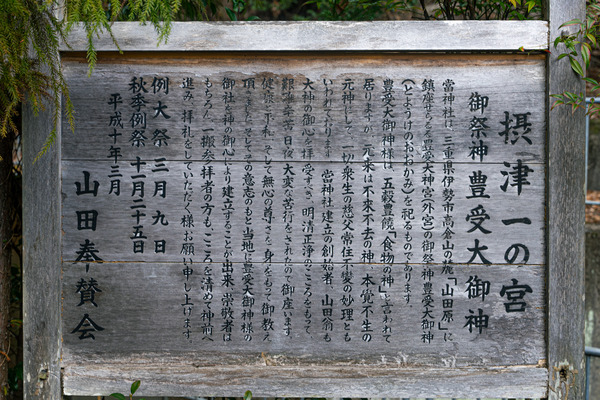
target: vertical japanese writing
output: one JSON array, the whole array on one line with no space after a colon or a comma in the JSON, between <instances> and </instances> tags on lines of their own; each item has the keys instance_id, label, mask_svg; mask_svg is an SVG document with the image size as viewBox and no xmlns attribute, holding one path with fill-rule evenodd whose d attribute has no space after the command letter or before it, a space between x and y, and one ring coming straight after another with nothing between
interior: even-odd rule
<instances>
[{"instance_id":1,"label":"vertical japanese writing","mask_svg":"<svg viewBox=\"0 0 600 400\"><path fill-rule=\"evenodd\" d=\"M89 314L92 310L89 310L89 306L98 307L95 297L95 294L103 291L98 287L99 283L90 275L88 280L90 261L103 261L95 254L98 252L94 247L94 243L86 239L77 253L78 256L76 260L85 262L85 274L83 271L78 274L83 274L77 283L75 293L79 296L78 308L83 306L84 312L83 316L78 324L70 333L79 335L79 340L88 339L95 340L95 332L99 332L105 329L97 323L93 321ZM76 191L75 192L77 196L88 196L97 197L100 185L98 181L90 181L91 174L87 171L82 171L83 175L83 182L75 182ZM98 212L94 210L88 210L84 211L76 211L77 219L77 226L78 230L96 230Z\"/></svg>"},{"instance_id":2,"label":"vertical japanese writing","mask_svg":"<svg viewBox=\"0 0 600 400\"><path fill-rule=\"evenodd\" d=\"M383 169L391 169L394 158L394 148L396 123L394 111L396 106L395 99L394 80L387 78L383 82L383 93L381 98L383 105L382 132L381 149L381 154L383 161Z\"/></svg>"},{"instance_id":3,"label":"vertical japanese writing","mask_svg":"<svg viewBox=\"0 0 600 400\"><path fill-rule=\"evenodd\" d=\"M313 108L313 103L316 102L314 84L316 83L307 78L303 83L302 96L303 113L302 120L302 136L303 138L302 159L308 160L312 160L314 153L313 141L316 131L315 127L316 121Z\"/></svg>"},{"instance_id":4,"label":"vertical japanese writing","mask_svg":"<svg viewBox=\"0 0 600 400\"><path fill-rule=\"evenodd\" d=\"M352 293L354 281L354 265L352 261L354 258L354 233L355 229L354 224L355 220L354 207L354 170L352 169L354 157L351 146L347 146L343 151L342 159L344 165L341 176L342 184L342 201L343 205L342 212L341 247L342 264L340 277L343 291L342 297L340 301L341 317L344 327L344 338L346 342L351 340L351 331L354 318L354 309L352 306ZM367 314L364 319L369 323ZM368 334L368 330L364 329L362 330Z\"/></svg>"},{"instance_id":5,"label":"vertical japanese writing","mask_svg":"<svg viewBox=\"0 0 600 400\"><path fill-rule=\"evenodd\" d=\"M313 292L312 272L313 262L312 258L315 251L315 209L313 197L314 187L313 183L314 175L314 168L310 163L306 163L302 169L303 175L305 200L308 200L307 204L302 210L302 231L303 235L302 250L304 269L304 329L307 334L312 335L311 329L312 327L312 298Z\"/></svg>"},{"instance_id":6,"label":"vertical japanese writing","mask_svg":"<svg viewBox=\"0 0 600 400\"><path fill-rule=\"evenodd\" d=\"M404 119L403 124L404 152L403 161L403 170L402 191L403 197L402 214L404 237L403 253L405 261L404 270L404 284L403 297L407 305L410 303L412 291L411 285L412 273L413 268L411 264L414 253L412 244L413 238L412 232L415 216L413 203L415 188L413 177L415 173L414 166L414 153L413 112L413 102L415 90L415 82L410 79L406 79L402 82L403 108Z\"/></svg>"},{"instance_id":7,"label":"vertical japanese writing","mask_svg":"<svg viewBox=\"0 0 600 400\"><path fill-rule=\"evenodd\" d=\"M334 279L333 278L334 265L333 260L335 250L334 237L334 205L333 198L334 188L333 184L334 178L334 172L326 168L321 175L321 190L322 198L321 203L322 207L321 216L321 220L323 228L322 236L323 242L321 249L322 264L321 265L321 279L324 285L324 295L321 300L322 312L322 321L323 339L327 342L331 341L331 333L333 330L333 294L332 292ZM348 304L351 304L352 295L348 294L343 297Z\"/></svg>"},{"instance_id":8,"label":"vertical japanese writing","mask_svg":"<svg viewBox=\"0 0 600 400\"><path fill-rule=\"evenodd\" d=\"M351 135L353 126L352 117L353 111L354 91L354 82L352 78L345 78L342 84L342 102L344 109L344 128L347 134Z\"/></svg>"},{"instance_id":9,"label":"vertical japanese writing","mask_svg":"<svg viewBox=\"0 0 600 400\"><path fill-rule=\"evenodd\" d=\"M212 214L215 207L215 193L214 168L213 163L215 159L214 151L216 150L214 128L203 128L201 133L200 144L202 155L200 180L202 226L203 235L202 239L203 243L203 266L201 286L203 305L201 320L202 340L209 341L214 341L214 319L215 315L213 308L215 277L213 270L213 237L214 233L213 218ZM212 89L213 85L208 77L202 83L204 90L200 112L202 113L202 124L211 120L212 98ZM184 101L189 99L192 88L185 88L186 81L184 81ZM191 178L190 164L186 163L186 172ZM188 210L186 201L186 211Z\"/></svg>"},{"instance_id":10,"label":"vertical japanese writing","mask_svg":"<svg viewBox=\"0 0 600 400\"><path fill-rule=\"evenodd\" d=\"M325 116L324 121L324 135L326 139L325 144L325 158L331 158L332 141L331 143L332 134L333 118L331 114L333 107L333 81L324 77L323 82L324 87L323 92L324 95L322 105Z\"/></svg>"},{"instance_id":11,"label":"vertical japanese writing","mask_svg":"<svg viewBox=\"0 0 600 400\"><path fill-rule=\"evenodd\" d=\"M224 128L222 136L222 144L223 148L222 155L224 170L224 185L222 188L222 206L221 210L224 217L223 235L224 243L224 250L222 267L221 271L222 275L221 284L224 288L221 300L222 305L221 314L223 321L221 325L222 339L225 343L232 340L232 334L234 326L234 300L233 296L234 278L234 265L232 261L233 255L233 230L232 221L234 217L235 207L234 208L235 189L232 183L232 179L231 162L236 153L235 148L236 137L232 135L233 130L232 126L235 119L233 112L233 104L235 100L233 89L236 85L236 81L229 77L224 77L221 82L221 87L223 91L222 97L222 101L224 105L224 111L221 121Z\"/></svg>"},{"instance_id":12,"label":"vertical japanese writing","mask_svg":"<svg viewBox=\"0 0 600 400\"><path fill-rule=\"evenodd\" d=\"M294 206L295 204L294 194L296 174L294 164L285 162L283 165L283 181L281 186L283 193L283 210L282 221L284 225L284 272L283 270L284 280L280 289L283 300L281 309L283 310L284 322L283 332L287 337L291 336L292 330L292 318L295 306L294 301L295 283L293 279L293 258L294 253L293 234L293 227L295 212ZM294 159L293 134L295 124L294 113L294 79L286 77L281 80L281 88L283 107L284 152L283 156L284 160L290 159Z\"/></svg>"},{"instance_id":13,"label":"vertical japanese writing","mask_svg":"<svg viewBox=\"0 0 600 400\"><path fill-rule=\"evenodd\" d=\"M372 323L369 318L373 311L372 299L370 286L369 265L376 261L374 252L375 224L375 203L374 174L376 169L376 165L373 160L375 153L374 147L372 143L364 143L362 150L362 162L361 166L362 176L362 185L360 188L362 196L361 211L361 229L360 234L362 238L362 249L360 258L365 267L365 275L360 277L361 281L361 292L360 296L361 302L361 339L365 342L369 342L373 337L373 332ZM372 94L375 88L374 78L365 78L362 88L364 91L364 96L366 103L364 110L364 116L366 120L366 124L364 128L364 133L373 132L371 121L373 115L372 100ZM346 299L348 312L352 317L353 309L349 306L355 301L350 290L344 297Z\"/></svg>"},{"instance_id":14,"label":"vertical japanese writing","mask_svg":"<svg viewBox=\"0 0 600 400\"><path fill-rule=\"evenodd\" d=\"M421 208L422 214L421 229L423 233L422 249L423 253L423 267L421 275L423 280L422 316L421 327L423 331L420 339L425 343L431 343L434 336L431 330L435 327L433 287L432 279L435 271L430 266L435 260L434 255L435 241L433 237L433 230L435 226L435 202L434 195L435 191L434 182L435 181L433 140L432 129L433 109L435 88L433 79L425 79L422 84L422 102L425 113L425 122L421 157L424 162L422 169L423 197L421 201Z\"/></svg>"},{"instance_id":15,"label":"vertical japanese writing","mask_svg":"<svg viewBox=\"0 0 600 400\"><path fill-rule=\"evenodd\" d=\"M110 185L109 194L113 194L115 196L120 196L121 190L121 179L123 175L120 171L120 167L119 160L122 156L120 146L122 133L118 131L118 128L123 128L122 122L119 120L121 113L120 109L123 102L122 97L120 93L112 93L108 103L113 109L114 115L110 117L109 125L112 125L112 132L108 134L111 144L107 156L113 163L111 167L111 171L108 177L110 180Z\"/></svg>"},{"instance_id":16,"label":"vertical japanese writing","mask_svg":"<svg viewBox=\"0 0 600 400\"><path fill-rule=\"evenodd\" d=\"M253 351L259 347L295 349L317 343L328 352L348 349L348 354L393 349L399 339L433 354L438 347L448 352L489 331L502 335L496 322L508 317L519 325L538 311L537 279L541 266L538 233L543 215L526 202L531 193L543 193L543 162L537 152L543 119L520 99L489 98L459 75L410 69L399 73L370 66L329 75L292 73L209 72L202 76L179 67L172 76L147 67L112 84L97 102L102 107L92 124L104 130L89 140L100 152L92 156L77 143L78 154L64 162L66 239L69 280L65 283L69 340L87 346L109 337L115 330L106 315L106 299L119 294L106 278L117 264L134 271L147 266L144 287L164 284L177 312L168 315L174 337L189 350L201 346L219 351ZM527 264L512 275L498 279L502 270ZM93 156L104 162L98 167Z\"/></svg>"},{"instance_id":17,"label":"vertical japanese writing","mask_svg":"<svg viewBox=\"0 0 600 400\"><path fill-rule=\"evenodd\" d=\"M294 307L294 300L295 284L293 280L293 258L294 252L292 235L293 231L292 227L295 214L294 207L295 202L294 197L294 184L295 178L294 165L286 162L283 167L283 177L282 188L284 193L282 222L284 223L284 280L280 289L283 297L283 302L282 307L284 318L284 332L286 336L290 336L292 328L292 318Z\"/></svg>"},{"instance_id":18,"label":"vertical japanese writing","mask_svg":"<svg viewBox=\"0 0 600 400\"><path fill-rule=\"evenodd\" d=\"M271 341L271 334L274 330L274 311L275 307L272 302L271 297L273 294L273 271L272 266L274 254L272 250L273 243L272 232L274 220L274 212L275 180L272 171L273 167L272 148L270 141L265 141L264 148L264 159L261 197L263 202L263 210L262 219L265 223L264 238L264 243L266 246L263 262L264 266L263 274L264 278L264 299L261 309L262 321L261 326L263 333L263 341ZM262 130L262 135L265 139L270 138L273 134L270 127L272 120L271 107L274 102L273 98L274 82L272 77L265 77L262 81L262 101L265 111L263 115L264 127Z\"/></svg>"},{"instance_id":19,"label":"vertical japanese writing","mask_svg":"<svg viewBox=\"0 0 600 400\"><path fill-rule=\"evenodd\" d=\"M383 185L381 188L381 203L383 208L383 212L381 216L381 227L385 237L381 245L382 251L380 260L382 264L379 292L383 302L382 306L383 318L383 327L381 331L387 343L391 334L391 310L392 306L391 299L388 292L392 287L394 280L392 273L392 269L397 251L397 233L395 225L395 206L396 202L395 197L396 193L396 189L392 180L394 178L390 176L388 177L383 177Z\"/></svg>"},{"instance_id":20,"label":"vertical japanese writing","mask_svg":"<svg viewBox=\"0 0 600 400\"><path fill-rule=\"evenodd\" d=\"M195 136L195 132L192 126L193 112L193 91L195 90L193 78L185 77L179 86L182 90L181 98L183 105L179 120L181 124L180 132L183 139L183 166L182 170L183 190L183 209L180 219L182 231L179 253L183 260L183 267L182 271L183 279L184 296L182 304L184 318L183 325L183 335L188 341L192 342L194 329L192 322L192 317L197 290L194 286L192 276L194 272L193 267L196 247L195 236L195 223L192 209L194 201L193 170L193 140ZM210 309L206 311L206 305L202 304L201 319L205 325Z\"/></svg>"},{"instance_id":21,"label":"vertical japanese writing","mask_svg":"<svg viewBox=\"0 0 600 400\"><path fill-rule=\"evenodd\" d=\"M244 134L245 159L243 181L242 187L243 191L244 209L244 224L241 250L244 255L244 261L242 275L242 319L240 328L245 341L251 341L254 333L254 325L253 327L255 295L254 280L255 280L253 258L255 251L255 236L253 212L253 207L255 196L255 178L253 169L252 159L253 131L251 127L246 127ZM244 122L247 126L252 124L252 117L253 93L255 89L255 83L254 78L248 78L243 80L243 86L245 94L244 111Z\"/></svg>"},{"instance_id":22,"label":"vertical japanese writing","mask_svg":"<svg viewBox=\"0 0 600 400\"><path fill-rule=\"evenodd\" d=\"M453 121L455 117L453 105L455 101L454 89L455 85L454 81L450 79L446 79L442 84L443 90L443 100L444 108L443 113L445 129L443 151L442 205L444 214L442 221L442 225L443 231L441 235L443 256L443 262L441 274L447 277L445 285L442 283L441 295L442 301L442 315L437 328L444 333L444 341L452 341L452 333L448 327L453 321L454 295L454 290L458 280L454 277L453 260L453 252L454 248L453 237L455 233L453 212L454 210L454 179L455 169L453 165L455 146L453 134Z\"/></svg>"}]
</instances>

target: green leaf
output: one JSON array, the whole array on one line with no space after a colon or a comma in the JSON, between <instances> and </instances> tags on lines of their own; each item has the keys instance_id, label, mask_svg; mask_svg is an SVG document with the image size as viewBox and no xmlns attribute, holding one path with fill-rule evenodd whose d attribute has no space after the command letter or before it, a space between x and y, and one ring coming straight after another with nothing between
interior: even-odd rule
<instances>
[{"instance_id":1,"label":"green leaf","mask_svg":"<svg viewBox=\"0 0 600 400\"><path fill-rule=\"evenodd\" d=\"M597 42L596 39L594 35L590 33L586 34L586 36L587 38L593 46L596 46Z\"/></svg>"},{"instance_id":2,"label":"green leaf","mask_svg":"<svg viewBox=\"0 0 600 400\"><path fill-rule=\"evenodd\" d=\"M557 47L559 43L563 42L563 38L560 36L559 36L555 38L554 42L554 46L555 48Z\"/></svg>"},{"instance_id":3,"label":"green leaf","mask_svg":"<svg viewBox=\"0 0 600 400\"><path fill-rule=\"evenodd\" d=\"M126 398L123 394L119 393L114 393L109 396L112 397L119 399L117 400L126 400Z\"/></svg>"},{"instance_id":4,"label":"green leaf","mask_svg":"<svg viewBox=\"0 0 600 400\"><path fill-rule=\"evenodd\" d=\"M583 22L579 19L574 19L569 21L568 21L559 26L561 27L560 28L568 26L577 25L583 24L581 23Z\"/></svg>"},{"instance_id":5,"label":"green leaf","mask_svg":"<svg viewBox=\"0 0 600 400\"><path fill-rule=\"evenodd\" d=\"M570 55L567 53L561 53L557 58L557 60L559 60L565 57L567 57Z\"/></svg>"},{"instance_id":6,"label":"green leaf","mask_svg":"<svg viewBox=\"0 0 600 400\"><path fill-rule=\"evenodd\" d=\"M138 389L141 383L140 380L136 380L136 381L132 383L131 388L131 393L133 396Z\"/></svg>"},{"instance_id":7,"label":"green leaf","mask_svg":"<svg viewBox=\"0 0 600 400\"><path fill-rule=\"evenodd\" d=\"M237 17L234 12L230 9L226 7L225 8L226 12L231 21L237 21Z\"/></svg>"},{"instance_id":8,"label":"green leaf","mask_svg":"<svg viewBox=\"0 0 600 400\"><path fill-rule=\"evenodd\" d=\"M570 58L570 62L572 70L580 76L584 77L584 73L583 69L578 61L574 58Z\"/></svg>"},{"instance_id":9,"label":"green leaf","mask_svg":"<svg viewBox=\"0 0 600 400\"><path fill-rule=\"evenodd\" d=\"M551 110L553 110L556 106L563 105L565 104L561 101L557 101L552 105Z\"/></svg>"},{"instance_id":10,"label":"green leaf","mask_svg":"<svg viewBox=\"0 0 600 400\"><path fill-rule=\"evenodd\" d=\"M251 400L252 398L252 392L249 390L247 390L244 394L243 399L246 400Z\"/></svg>"},{"instance_id":11,"label":"green leaf","mask_svg":"<svg viewBox=\"0 0 600 400\"><path fill-rule=\"evenodd\" d=\"M588 43L583 43L582 46L581 50L582 59L586 68L589 68L591 54L591 50Z\"/></svg>"},{"instance_id":12,"label":"green leaf","mask_svg":"<svg viewBox=\"0 0 600 400\"><path fill-rule=\"evenodd\" d=\"M535 6L535 2L533 1L529 1L527 4L528 8L528 12L531 12L532 10Z\"/></svg>"}]
</instances>

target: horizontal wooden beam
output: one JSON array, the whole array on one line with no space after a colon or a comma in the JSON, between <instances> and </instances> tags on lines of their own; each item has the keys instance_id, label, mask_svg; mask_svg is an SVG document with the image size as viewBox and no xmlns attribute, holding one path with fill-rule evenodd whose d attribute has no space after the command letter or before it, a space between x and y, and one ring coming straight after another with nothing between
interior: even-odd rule
<instances>
[{"instance_id":1,"label":"horizontal wooden beam","mask_svg":"<svg viewBox=\"0 0 600 400\"><path fill-rule=\"evenodd\" d=\"M241 361L247 365L214 366L204 360L203 355L196 353L186 359L143 354L109 360L85 354L79 362L64 366L64 393L91 396L105 395L114 391L127 392L131 383L136 380L141 380L139 396L199 396L216 396L241 397L245 391L250 390L254 397L391 397L396 398L437 396L449 398L472 397L474 393L489 398L516 398L532 396L547 397L546 382L547 370L544 363L537 366L498 366L457 368L453 366L426 369L394 362L356 365L332 362L327 365L299 365L295 362L272 365L270 354L263 354L262 358L247 357Z\"/></svg>"},{"instance_id":2,"label":"horizontal wooden beam","mask_svg":"<svg viewBox=\"0 0 600 400\"><path fill-rule=\"evenodd\" d=\"M539 50L548 49L548 23L544 21L401 21L345 22L310 21L295 22L174 22L168 42L157 46L157 36L152 25L141 26L136 22L121 22L113 24L112 31L122 51L498 51ZM87 37L83 27L76 27L68 38L69 47L63 46L63 51L87 51ZM97 51L114 51L118 49L108 34L104 34L94 40Z\"/></svg>"}]
</instances>

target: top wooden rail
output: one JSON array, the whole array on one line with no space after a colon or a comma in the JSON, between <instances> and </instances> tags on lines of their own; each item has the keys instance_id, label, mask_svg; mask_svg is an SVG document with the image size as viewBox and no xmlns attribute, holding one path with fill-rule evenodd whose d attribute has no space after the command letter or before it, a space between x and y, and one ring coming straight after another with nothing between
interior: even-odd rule
<instances>
[{"instance_id":1,"label":"top wooden rail","mask_svg":"<svg viewBox=\"0 0 600 400\"><path fill-rule=\"evenodd\" d=\"M446 51L497 51L546 50L548 46L548 21L396 21L350 22L307 21L301 22L175 22L167 42L157 46L157 35L150 23L142 27L138 22L119 22L114 24L112 29L122 51ZM78 26L69 36L69 47L63 45L62 51L87 51L87 39L85 30ZM94 40L97 51L113 51L118 50L108 34L104 34Z\"/></svg>"}]
</instances>

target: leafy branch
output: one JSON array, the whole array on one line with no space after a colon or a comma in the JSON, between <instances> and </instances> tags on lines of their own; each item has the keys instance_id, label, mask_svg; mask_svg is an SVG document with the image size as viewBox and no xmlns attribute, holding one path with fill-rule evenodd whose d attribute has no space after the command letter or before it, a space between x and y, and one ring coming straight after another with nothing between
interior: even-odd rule
<instances>
[{"instance_id":1,"label":"leafy branch","mask_svg":"<svg viewBox=\"0 0 600 400\"><path fill-rule=\"evenodd\" d=\"M598 36L600 33L600 5L597 0L588 0L585 20L575 19L566 22L560 26L560 28L574 26L578 29L572 34L564 34L556 38L553 44L555 49L558 49L559 45L564 45L566 51L558 55L557 60L568 58L570 63L571 69L586 82L591 85L591 89L592 93L597 93L600 89L600 84L597 79L588 77L586 71L589 70L592 50L598 47ZM553 110L556 106L565 105L570 106L573 112L578 109L586 107L586 97L584 92L576 93L566 91L563 93L550 95L555 100L552 106ZM587 112L589 114L600 113L600 104L591 103Z\"/></svg>"},{"instance_id":2,"label":"leafy branch","mask_svg":"<svg viewBox=\"0 0 600 400\"><path fill-rule=\"evenodd\" d=\"M140 380L137 380L131 384L130 393L128 396L129 400L132 400L134 395L140 386L141 382ZM113 393L109 396L115 398L119 400L127 400L127 397L121 393ZM145 399L141 399L139 400L143 400Z\"/></svg>"},{"instance_id":3,"label":"leafy branch","mask_svg":"<svg viewBox=\"0 0 600 400\"><path fill-rule=\"evenodd\" d=\"M75 124L72 103L70 99L68 87L63 74L59 53L62 45L68 46L68 34L75 26L82 26L87 36L87 58L90 74L96 64L97 58L94 41L101 33L108 32L118 49L118 44L111 31L111 25L116 20L125 19L142 23L151 23L157 31L159 44L166 41L171 31L172 22L178 18L182 3L185 2L188 11L192 8L200 10L200 15L206 15L205 0L64 0L64 9L59 10L58 0L2 0L0 4L0 139L6 138L9 132L18 133L19 128L14 121L21 104L28 102L36 115L46 107L47 102L51 103L53 128L49 134L38 158L48 150L56 140L58 123L61 116L61 95L64 100L64 110L70 129L74 132Z\"/></svg>"}]
</instances>

